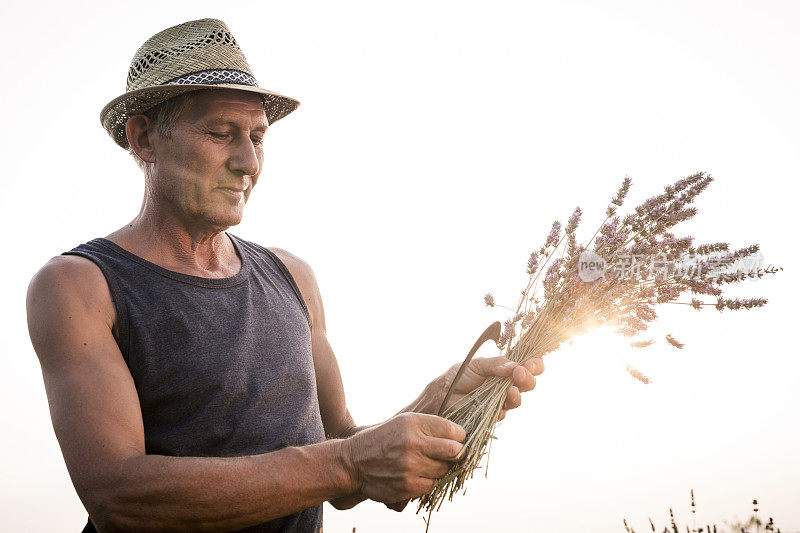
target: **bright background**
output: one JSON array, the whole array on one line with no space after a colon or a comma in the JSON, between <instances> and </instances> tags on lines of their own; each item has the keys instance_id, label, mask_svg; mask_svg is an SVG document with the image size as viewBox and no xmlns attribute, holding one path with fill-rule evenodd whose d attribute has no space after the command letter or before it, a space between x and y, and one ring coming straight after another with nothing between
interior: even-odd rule
<instances>
[{"instance_id":1,"label":"bright background","mask_svg":"<svg viewBox=\"0 0 800 533\"><path fill-rule=\"evenodd\" d=\"M500 302L515 304L528 253L541 244L554 218L566 219L577 204L584 208L583 240L591 235L625 174L634 180L627 207L661 192L663 186L701 169L717 178L697 203L701 213L676 233L696 235L698 242L729 241L736 248L760 242L766 261L785 268L777 277L736 285L730 296L764 296L771 300L765 309L723 313L674 305L661 311L665 329L688 346L680 352L663 341L639 355L608 334L583 338L548 358L537 387L498 428L487 480L480 474L433 518L432 531L620 532L623 517L642 532L650 515L662 529L672 506L680 524L690 523L689 489L696 491L698 525L748 517L753 497L785 533L800 530L800 433L797 413L800 367L796 345L796 220L800 99L798 4L791 2L548 2L433 2L395 2L98 2L3 2L4 40L0 149L5 170L0 205L4 223L0 347L0 516L7 531L80 531L86 514L74 492L53 433L38 362L27 337L23 297L30 277L48 258L126 224L138 211L144 183L134 162L108 138L97 121L100 107L123 91L129 59L145 38L171 25L205 16L224 19L242 46L261 85L302 100L302 108L269 131L263 175L237 236L293 251L313 265L325 301L330 338L339 359L351 411L359 425L383 421L415 398L427 382L461 359L485 325L506 315L482 306L482 294L492 290ZM343 513L325 504L325 533L425 531L413 504L400 514L368 501ZM655 381L645 386L625 374L625 363L632 363Z\"/></svg>"}]
</instances>

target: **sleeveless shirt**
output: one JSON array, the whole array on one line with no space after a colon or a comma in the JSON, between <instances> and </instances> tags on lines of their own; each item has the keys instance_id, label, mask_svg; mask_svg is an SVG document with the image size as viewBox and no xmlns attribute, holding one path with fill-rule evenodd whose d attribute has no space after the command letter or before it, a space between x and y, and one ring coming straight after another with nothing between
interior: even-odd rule
<instances>
[{"instance_id":1,"label":"sleeveless shirt","mask_svg":"<svg viewBox=\"0 0 800 533\"><path fill-rule=\"evenodd\" d=\"M95 239L63 254L83 256L97 264L107 281L116 314L114 336L135 383L143 417L146 453L169 456L226 457L261 454L290 446L302 446L326 440L319 409L308 312L299 289L285 265L269 249L228 234L241 260L241 271L228 278L205 278L171 271L143 259L104 238ZM247 532L316 533L322 529L322 504L272 521L241 530ZM96 531L90 519L83 532Z\"/></svg>"}]
</instances>

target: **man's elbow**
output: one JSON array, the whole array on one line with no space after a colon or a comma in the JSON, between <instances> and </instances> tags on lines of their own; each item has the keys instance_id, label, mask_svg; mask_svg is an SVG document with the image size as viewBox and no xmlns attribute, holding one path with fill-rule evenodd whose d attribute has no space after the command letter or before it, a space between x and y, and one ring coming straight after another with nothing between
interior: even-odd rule
<instances>
[{"instance_id":1,"label":"man's elbow","mask_svg":"<svg viewBox=\"0 0 800 533\"><path fill-rule=\"evenodd\" d=\"M357 504L349 504L349 505L341 502L337 499L333 500L328 501L334 509L342 511L343 510L347 510L352 508Z\"/></svg>"},{"instance_id":2,"label":"man's elbow","mask_svg":"<svg viewBox=\"0 0 800 533\"><path fill-rule=\"evenodd\" d=\"M130 509L121 503L121 499L114 488L105 489L99 488L84 490L81 498L97 531L104 533L109 532L113 533L120 532L143 531L143 524L137 523L129 513Z\"/></svg>"},{"instance_id":3,"label":"man's elbow","mask_svg":"<svg viewBox=\"0 0 800 533\"><path fill-rule=\"evenodd\" d=\"M109 498L96 498L93 502L84 504L89 514L90 519L98 532L104 533L108 532L112 533L133 531L140 527L130 523L126 517Z\"/></svg>"},{"instance_id":4,"label":"man's elbow","mask_svg":"<svg viewBox=\"0 0 800 533\"><path fill-rule=\"evenodd\" d=\"M329 502L335 509L340 510L346 510L350 509L354 507L368 498L357 495L348 495L342 497L331 500Z\"/></svg>"},{"instance_id":5,"label":"man's elbow","mask_svg":"<svg viewBox=\"0 0 800 533\"><path fill-rule=\"evenodd\" d=\"M124 508L118 503L109 503L99 505L95 504L93 510L89 510L89 515L91 520L98 532L103 533L114 533L151 532L166 531L164 525L151 520L146 519L141 513L135 513L129 508ZM174 527L168 529L174 531Z\"/></svg>"},{"instance_id":6,"label":"man's elbow","mask_svg":"<svg viewBox=\"0 0 800 533\"><path fill-rule=\"evenodd\" d=\"M106 515L94 515L90 514L90 518L97 531L103 533L112 533L131 532L136 530L135 528L124 525L121 521L116 520Z\"/></svg>"},{"instance_id":7,"label":"man's elbow","mask_svg":"<svg viewBox=\"0 0 800 533\"><path fill-rule=\"evenodd\" d=\"M140 495L133 494L136 490L130 490L130 481L126 480L121 476L116 476L113 480L109 477L101 482L97 480L77 491L97 531L102 533L157 531L161 529L152 521L155 517L152 512L143 512Z\"/></svg>"}]
</instances>

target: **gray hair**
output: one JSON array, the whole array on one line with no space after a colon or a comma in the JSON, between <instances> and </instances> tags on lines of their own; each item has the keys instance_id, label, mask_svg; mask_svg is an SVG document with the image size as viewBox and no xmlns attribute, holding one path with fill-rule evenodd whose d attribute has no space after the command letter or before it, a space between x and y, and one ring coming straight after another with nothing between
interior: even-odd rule
<instances>
[{"instance_id":1,"label":"gray hair","mask_svg":"<svg viewBox=\"0 0 800 533\"><path fill-rule=\"evenodd\" d=\"M173 131L176 120L186 111L191 108L196 96L193 90L165 101L142 113L150 119L156 127L161 136L170 139ZM135 152L129 144L127 149L142 171L146 171L145 163Z\"/></svg>"}]
</instances>

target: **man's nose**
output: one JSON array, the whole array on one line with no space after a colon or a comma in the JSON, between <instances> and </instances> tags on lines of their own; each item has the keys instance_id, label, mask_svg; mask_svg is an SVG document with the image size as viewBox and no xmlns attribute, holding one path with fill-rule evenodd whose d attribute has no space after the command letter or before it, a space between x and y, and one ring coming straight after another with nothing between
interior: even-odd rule
<instances>
[{"instance_id":1,"label":"man's nose","mask_svg":"<svg viewBox=\"0 0 800 533\"><path fill-rule=\"evenodd\" d=\"M229 167L231 171L244 174L252 177L257 175L260 169L260 165L255 145L249 138L245 138L236 143L229 161Z\"/></svg>"}]
</instances>

